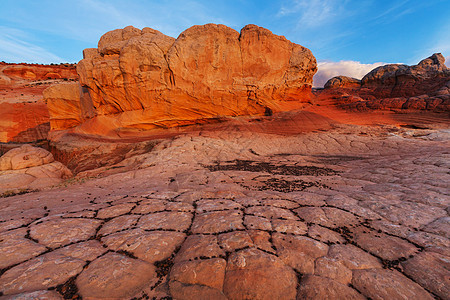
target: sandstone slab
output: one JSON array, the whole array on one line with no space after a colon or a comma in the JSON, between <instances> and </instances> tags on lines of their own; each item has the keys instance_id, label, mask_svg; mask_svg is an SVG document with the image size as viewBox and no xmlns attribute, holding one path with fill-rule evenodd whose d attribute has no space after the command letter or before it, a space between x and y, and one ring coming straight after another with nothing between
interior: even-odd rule
<instances>
[{"instance_id":1,"label":"sandstone slab","mask_svg":"<svg viewBox=\"0 0 450 300\"><path fill-rule=\"evenodd\" d=\"M225 295L229 298L234 299L294 299L296 295L297 278L295 272L284 264L280 259L273 255L268 254L260 250L249 248L251 249L242 250L232 254L228 259L223 290Z\"/></svg>"},{"instance_id":2,"label":"sandstone slab","mask_svg":"<svg viewBox=\"0 0 450 300\"><path fill-rule=\"evenodd\" d=\"M131 297L146 286L156 282L156 274L154 266L143 261L130 258L114 253L108 253L103 256L95 260L77 277L76 282L80 296L88 298L120 298ZM112 273L108 270L114 270Z\"/></svg>"},{"instance_id":3,"label":"sandstone slab","mask_svg":"<svg viewBox=\"0 0 450 300\"><path fill-rule=\"evenodd\" d=\"M31 237L37 240L42 244L51 248L53 248L88 239L95 234L97 228L102 222L98 220L79 218L75 218L73 219L55 219L43 222L43 223L32 225L30 231Z\"/></svg>"},{"instance_id":4,"label":"sandstone slab","mask_svg":"<svg viewBox=\"0 0 450 300\"><path fill-rule=\"evenodd\" d=\"M365 270L354 270L353 275L352 284L364 295L373 299L410 299L414 298L421 299L435 299L429 293L416 283L399 273L400 272L384 269L367 269Z\"/></svg>"},{"instance_id":5,"label":"sandstone slab","mask_svg":"<svg viewBox=\"0 0 450 300\"><path fill-rule=\"evenodd\" d=\"M4 295L7 295L46 289L50 287L54 287L65 282L70 278L76 275L82 271L85 264L85 261L60 254L49 253L18 265L5 272L0 278L0 288Z\"/></svg>"}]
</instances>

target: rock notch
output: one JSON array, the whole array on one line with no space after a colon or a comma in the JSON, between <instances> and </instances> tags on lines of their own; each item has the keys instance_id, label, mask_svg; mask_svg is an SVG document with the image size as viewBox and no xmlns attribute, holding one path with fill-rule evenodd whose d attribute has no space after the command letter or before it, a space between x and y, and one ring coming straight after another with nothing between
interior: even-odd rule
<instances>
[{"instance_id":1,"label":"rock notch","mask_svg":"<svg viewBox=\"0 0 450 300\"><path fill-rule=\"evenodd\" d=\"M85 49L83 53L84 57L76 67L81 82L50 87L44 94L48 103L52 131L73 128L74 132L112 137L121 137L135 134L143 130L172 127L203 123L229 116L261 115L301 108L309 99L313 76L316 71L316 59L308 49L255 25L247 25L239 32L223 25L209 24L201 26L194 26L186 30L175 39L150 28L138 29L131 26L109 32L101 37L97 48Z\"/></svg>"}]
</instances>

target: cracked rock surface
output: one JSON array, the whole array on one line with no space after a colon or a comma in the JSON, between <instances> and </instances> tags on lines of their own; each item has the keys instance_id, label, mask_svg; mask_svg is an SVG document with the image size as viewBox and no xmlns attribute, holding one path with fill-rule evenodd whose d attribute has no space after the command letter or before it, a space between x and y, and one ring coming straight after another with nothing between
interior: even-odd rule
<instances>
[{"instance_id":1,"label":"cracked rock surface","mask_svg":"<svg viewBox=\"0 0 450 300\"><path fill-rule=\"evenodd\" d=\"M399 130L376 127L340 126L331 131L288 136L225 131L192 133L163 142L148 153L120 162L137 165L134 170L86 180L63 187L0 199L0 296L5 299L152 299L434 299L450 299L449 183L450 173L449 130Z\"/></svg>"}]
</instances>

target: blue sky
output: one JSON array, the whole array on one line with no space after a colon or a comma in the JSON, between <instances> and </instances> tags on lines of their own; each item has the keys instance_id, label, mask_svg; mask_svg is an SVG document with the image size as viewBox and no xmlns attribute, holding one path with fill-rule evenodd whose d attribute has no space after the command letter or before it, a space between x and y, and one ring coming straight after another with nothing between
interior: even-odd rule
<instances>
[{"instance_id":1,"label":"blue sky","mask_svg":"<svg viewBox=\"0 0 450 300\"><path fill-rule=\"evenodd\" d=\"M335 63L334 67L338 68L340 62L349 62L345 66L351 69L352 65L358 69L371 68L374 63L399 63L414 64L435 52L441 52L445 56L450 58L450 0L272 0L156 0L0 0L0 60L8 62L30 62L45 63L78 62L82 57L83 48L96 47L98 40L102 34L110 30L131 25L139 28L151 27L176 38L184 29L196 24L221 23L238 30L247 24L253 23L267 28L276 34L283 35L292 41L311 49L323 68L331 63Z\"/></svg>"}]
</instances>

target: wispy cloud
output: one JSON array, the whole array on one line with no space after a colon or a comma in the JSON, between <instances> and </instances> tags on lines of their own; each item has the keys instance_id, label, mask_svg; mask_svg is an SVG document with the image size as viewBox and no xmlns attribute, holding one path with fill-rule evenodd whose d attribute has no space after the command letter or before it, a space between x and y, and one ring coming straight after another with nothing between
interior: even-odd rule
<instances>
[{"instance_id":1,"label":"wispy cloud","mask_svg":"<svg viewBox=\"0 0 450 300\"><path fill-rule=\"evenodd\" d=\"M343 6L344 6L346 1L320 0L294 0L287 4L283 5L280 9L277 14L278 17L282 17L287 16L294 14L299 15L298 24L302 26L309 27L315 27L322 26L326 23L331 22L337 17L341 16Z\"/></svg>"},{"instance_id":2,"label":"wispy cloud","mask_svg":"<svg viewBox=\"0 0 450 300\"><path fill-rule=\"evenodd\" d=\"M65 60L45 49L29 42L25 40L26 34L19 30L0 26L0 46L1 60L9 62L18 62L39 63L46 64L60 62L64 62Z\"/></svg>"},{"instance_id":3,"label":"wispy cloud","mask_svg":"<svg viewBox=\"0 0 450 300\"><path fill-rule=\"evenodd\" d=\"M318 71L315 75L313 79L313 87L323 87L324 85L330 78L341 75L355 78L360 79L368 73L375 68L385 64L380 62L375 63L371 64L363 64L357 61L342 61L338 62L318 62Z\"/></svg>"}]
</instances>

